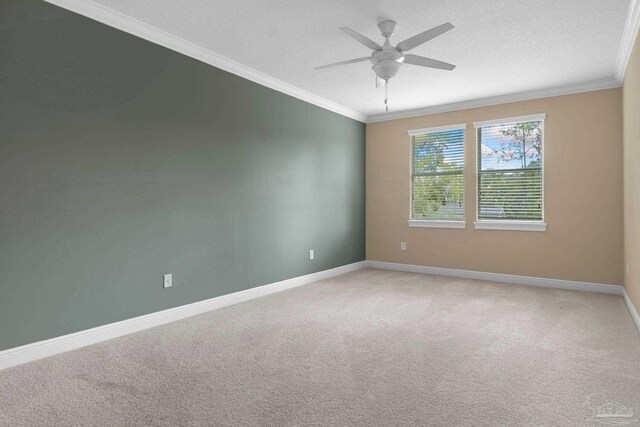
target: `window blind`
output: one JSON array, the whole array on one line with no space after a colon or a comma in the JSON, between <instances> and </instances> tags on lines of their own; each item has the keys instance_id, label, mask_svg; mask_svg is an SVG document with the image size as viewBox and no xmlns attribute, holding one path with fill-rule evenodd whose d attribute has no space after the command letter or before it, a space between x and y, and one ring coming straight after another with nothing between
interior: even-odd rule
<instances>
[{"instance_id":1,"label":"window blind","mask_svg":"<svg viewBox=\"0 0 640 427\"><path fill-rule=\"evenodd\" d=\"M478 180L478 220L543 221L543 120L530 120L478 126Z\"/></svg>"},{"instance_id":2,"label":"window blind","mask_svg":"<svg viewBox=\"0 0 640 427\"><path fill-rule=\"evenodd\" d=\"M411 140L412 165L411 220L433 220L464 221L464 187L463 183L464 161L464 131L465 125L456 125L451 127L432 129L426 129L410 132Z\"/></svg>"}]
</instances>

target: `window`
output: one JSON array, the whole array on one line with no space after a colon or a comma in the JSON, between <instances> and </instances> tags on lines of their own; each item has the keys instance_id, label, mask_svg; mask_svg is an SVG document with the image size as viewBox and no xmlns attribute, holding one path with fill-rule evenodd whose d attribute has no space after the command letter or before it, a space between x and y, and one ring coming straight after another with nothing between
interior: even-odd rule
<instances>
[{"instance_id":1,"label":"window","mask_svg":"<svg viewBox=\"0 0 640 427\"><path fill-rule=\"evenodd\" d=\"M477 214L476 228L485 229L499 229L533 231L544 231L547 225L543 223L543 148L544 114L476 123L477 133Z\"/></svg>"},{"instance_id":2,"label":"window","mask_svg":"<svg viewBox=\"0 0 640 427\"><path fill-rule=\"evenodd\" d=\"M464 187L463 183L464 161L464 132L466 124L436 128L422 129L409 131L411 142L411 215L408 226L424 227L464 228Z\"/></svg>"}]
</instances>

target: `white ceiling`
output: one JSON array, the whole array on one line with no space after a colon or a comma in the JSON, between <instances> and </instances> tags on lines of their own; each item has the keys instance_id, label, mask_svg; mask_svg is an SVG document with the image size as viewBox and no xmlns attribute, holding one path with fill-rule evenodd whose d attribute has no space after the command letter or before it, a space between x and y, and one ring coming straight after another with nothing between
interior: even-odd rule
<instances>
[{"instance_id":1,"label":"white ceiling","mask_svg":"<svg viewBox=\"0 0 640 427\"><path fill-rule=\"evenodd\" d=\"M338 30L339 26L348 26L381 44L383 40L376 23L388 19L394 20L399 24L392 39L394 44L427 29L451 21L455 29L410 52L455 64L457 68L451 72L405 65L390 83L390 112L395 112L552 88L615 80L618 55L630 4L630 0L440 0L214 0L94 0L93 2L157 28L273 78L367 116L373 116L384 112L384 90L374 88L374 74L368 62L353 64L338 68L316 71L315 66L369 55L370 51Z\"/></svg>"}]
</instances>

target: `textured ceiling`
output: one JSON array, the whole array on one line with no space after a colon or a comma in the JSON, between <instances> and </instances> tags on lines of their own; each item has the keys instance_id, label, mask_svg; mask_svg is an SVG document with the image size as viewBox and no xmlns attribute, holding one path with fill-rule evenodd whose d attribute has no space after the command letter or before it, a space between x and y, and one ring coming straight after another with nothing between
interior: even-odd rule
<instances>
[{"instance_id":1,"label":"textured ceiling","mask_svg":"<svg viewBox=\"0 0 640 427\"><path fill-rule=\"evenodd\" d=\"M376 24L382 20L393 19L399 24L392 39L394 44L417 33L448 21L455 25L455 29L410 52L456 64L458 68L450 72L405 65L390 83L390 111L406 110L615 78L616 62L630 0L451 0L447 1L403 0L214 0L136 0L93 0L98 3L308 92L364 114L373 115L384 112L384 90L374 86L374 75L368 62L353 64L338 68L316 71L315 66L369 55L370 51L338 30L339 26L348 26L379 43L383 41Z\"/></svg>"}]
</instances>

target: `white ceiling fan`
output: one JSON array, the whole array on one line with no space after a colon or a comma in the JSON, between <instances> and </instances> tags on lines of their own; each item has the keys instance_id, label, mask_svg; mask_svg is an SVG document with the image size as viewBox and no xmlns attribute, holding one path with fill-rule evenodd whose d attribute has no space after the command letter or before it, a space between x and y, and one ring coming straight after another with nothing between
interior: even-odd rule
<instances>
[{"instance_id":1,"label":"white ceiling fan","mask_svg":"<svg viewBox=\"0 0 640 427\"><path fill-rule=\"evenodd\" d=\"M425 57L411 54L404 53L431 40L451 30L455 27L450 23L443 24L418 34L397 44L394 48L391 44L390 39L397 25L395 21L388 20L381 22L378 26L385 40L382 46L359 33L347 27L339 27L341 31L367 47L373 50L370 56L353 59L316 67L316 70L355 63L369 61L373 64L372 68L378 78L382 79L385 83L387 89L389 80L397 74L403 63L425 67L451 71L455 68L455 65ZM388 91L385 95L385 107L388 112Z\"/></svg>"}]
</instances>

